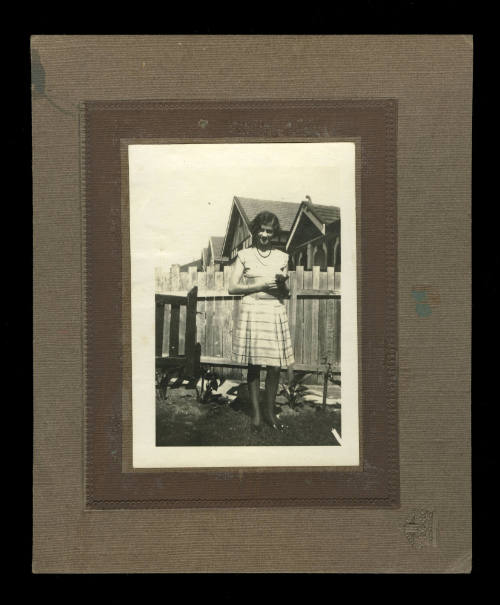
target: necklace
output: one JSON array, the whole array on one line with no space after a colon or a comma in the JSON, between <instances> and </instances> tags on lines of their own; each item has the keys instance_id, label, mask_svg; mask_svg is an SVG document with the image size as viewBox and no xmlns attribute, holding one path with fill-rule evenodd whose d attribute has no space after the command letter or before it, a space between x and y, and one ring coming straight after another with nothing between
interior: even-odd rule
<instances>
[{"instance_id":1,"label":"necklace","mask_svg":"<svg viewBox=\"0 0 500 605\"><path fill-rule=\"evenodd\" d=\"M258 247L257 246L257 251L260 257L261 256L263 258L268 258L270 255L272 251L272 249L269 249L269 251L267 255L263 255L260 251Z\"/></svg>"}]
</instances>

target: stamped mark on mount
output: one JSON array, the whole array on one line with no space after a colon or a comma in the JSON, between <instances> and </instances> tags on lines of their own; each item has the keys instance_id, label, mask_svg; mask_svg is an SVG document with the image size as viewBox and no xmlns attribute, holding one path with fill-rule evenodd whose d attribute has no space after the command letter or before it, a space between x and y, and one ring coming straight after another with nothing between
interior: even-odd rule
<instances>
[{"instance_id":1,"label":"stamped mark on mount","mask_svg":"<svg viewBox=\"0 0 500 605\"><path fill-rule=\"evenodd\" d=\"M419 509L412 512L404 526L404 531L409 544L413 547L417 549L429 546L437 547L438 531L437 515L432 511L423 509Z\"/></svg>"}]
</instances>

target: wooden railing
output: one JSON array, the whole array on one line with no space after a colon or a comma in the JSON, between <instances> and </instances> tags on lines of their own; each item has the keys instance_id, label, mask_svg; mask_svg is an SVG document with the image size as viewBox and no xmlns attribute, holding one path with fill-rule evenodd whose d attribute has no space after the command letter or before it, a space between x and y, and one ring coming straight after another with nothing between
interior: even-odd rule
<instances>
[{"instance_id":1,"label":"wooden railing","mask_svg":"<svg viewBox=\"0 0 500 605\"><path fill-rule=\"evenodd\" d=\"M183 367L185 375L190 376L195 375L196 355L195 357L197 332L196 327L196 317L198 290L197 286L193 286L185 296L159 293L155 293L156 315L156 332L155 351L157 367ZM168 342L167 353L165 356L165 338L166 328L168 332ZM165 308L169 307L168 326L165 325ZM183 352L179 350L180 335L183 334ZM185 309L183 322L181 322L181 308Z\"/></svg>"}]
</instances>

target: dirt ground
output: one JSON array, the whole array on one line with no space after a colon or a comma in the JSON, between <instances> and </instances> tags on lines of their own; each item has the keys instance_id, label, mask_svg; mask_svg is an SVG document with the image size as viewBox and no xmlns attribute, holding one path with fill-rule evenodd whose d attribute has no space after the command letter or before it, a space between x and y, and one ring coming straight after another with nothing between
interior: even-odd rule
<instances>
[{"instance_id":1,"label":"dirt ground","mask_svg":"<svg viewBox=\"0 0 500 605\"><path fill-rule=\"evenodd\" d=\"M318 389L305 396L303 402L292 409L281 394L277 397L276 412L280 420L287 428L282 432L273 430L266 424L260 433L251 433L251 406L244 386L235 397L222 395L208 403L198 402L196 390L183 387L167 389L167 400L162 400L157 394L157 446L197 446L294 445L310 446L315 445L340 445L334 434L333 429L341 436L341 401L335 400L332 404L332 394L340 396L340 388L332 384L329 388L329 405L324 406L318 403ZM261 388L261 402L265 392Z\"/></svg>"}]
</instances>

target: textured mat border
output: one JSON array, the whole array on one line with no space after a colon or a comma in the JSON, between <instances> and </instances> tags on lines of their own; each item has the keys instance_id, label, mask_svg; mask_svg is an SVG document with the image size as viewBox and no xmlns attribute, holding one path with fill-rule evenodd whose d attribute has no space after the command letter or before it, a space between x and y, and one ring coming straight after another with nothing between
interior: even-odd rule
<instances>
[{"instance_id":1,"label":"textured mat border","mask_svg":"<svg viewBox=\"0 0 500 605\"><path fill-rule=\"evenodd\" d=\"M399 503L399 476L397 404L397 307L396 100L212 102L208 101L142 102L90 102L83 104L81 114L82 156L82 206L84 210L85 310L86 475L86 503L88 508L152 508L228 506L289 506L396 507ZM221 470L167 471L160 473L124 473L121 466L122 405L123 387L122 305L123 269L121 221L121 176L120 140L152 137L189 139L260 138L271 141L300 138L315 141L341 137L361 139L361 206L359 231L361 248L359 299L362 323L360 331L360 383L364 463L362 472L339 472L333 469L288 472L284 469L263 472L252 468L229 474L221 481ZM208 118L209 128L200 128L199 122Z\"/></svg>"}]
</instances>

